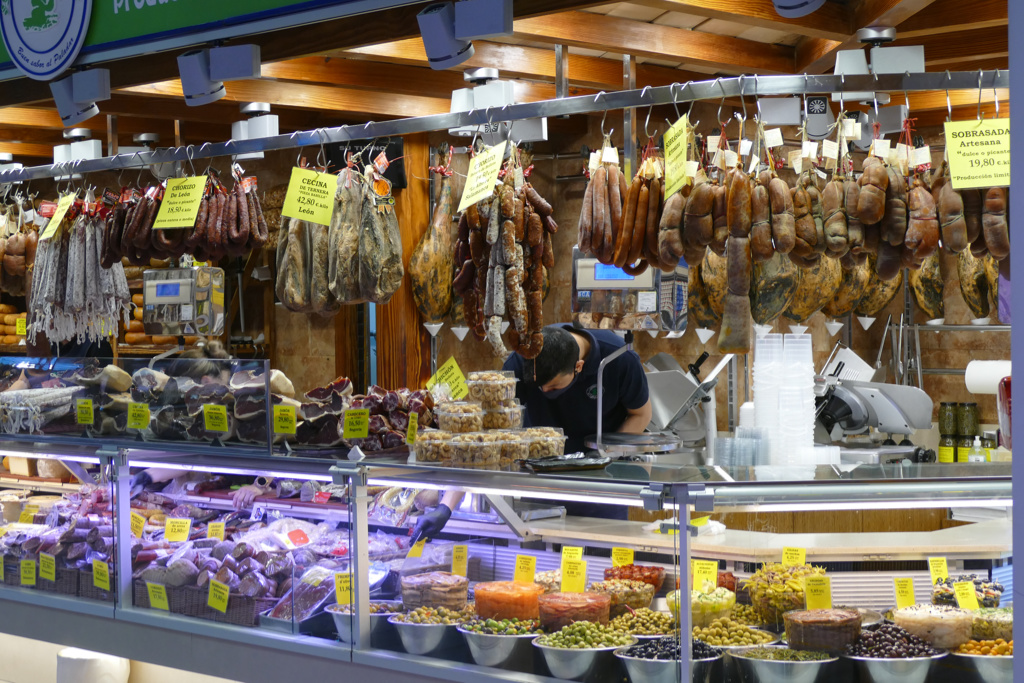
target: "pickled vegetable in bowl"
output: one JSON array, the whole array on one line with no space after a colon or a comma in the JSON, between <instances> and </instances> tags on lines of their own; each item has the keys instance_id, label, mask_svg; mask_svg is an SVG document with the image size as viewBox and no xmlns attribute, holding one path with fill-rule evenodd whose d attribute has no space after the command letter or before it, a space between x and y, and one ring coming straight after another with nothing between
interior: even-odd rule
<instances>
[{"instance_id":1,"label":"pickled vegetable in bowl","mask_svg":"<svg viewBox=\"0 0 1024 683\"><path fill-rule=\"evenodd\" d=\"M783 616L787 611L803 609L805 605L804 578L811 575L825 575L825 570L821 567L815 567L809 564L790 566L785 566L780 563L766 563L743 584L748 590L752 605L764 625L783 625Z\"/></svg>"}]
</instances>

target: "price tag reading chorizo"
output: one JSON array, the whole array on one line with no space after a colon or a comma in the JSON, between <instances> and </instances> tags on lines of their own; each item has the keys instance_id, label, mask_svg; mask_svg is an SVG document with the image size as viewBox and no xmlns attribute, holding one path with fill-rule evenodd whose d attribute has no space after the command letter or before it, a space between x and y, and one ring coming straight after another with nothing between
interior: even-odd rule
<instances>
[{"instance_id":1,"label":"price tag reading chorizo","mask_svg":"<svg viewBox=\"0 0 1024 683\"><path fill-rule=\"evenodd\" d=\"M214 579L211 579L209 583L209 590L207 603L209 607L222 613L226 613L228 605L230 592L228 585Z\"/></svg>"},{"instance_id":2,"label":"price tag reading chorizo","mask_svg":"<svg viewBox=\"0 0 1024 683\"><path fill-rule=\"evenodd\" d=\"M294 406L278 405L273 407L274 429L275 434L283 434L292 435L296 434L296 411Z\"/></svg>"},{"instance_id":3,"label":"price tag reading chorizo","mask_svg":"<svg viewBox=\"0 0 1024 683\"><path fill-rule=\"evenodd\" d=\"M207 538L213 539L217 539L221 541L225 540L225 522L212 522L208 524L207 531Z\"/></svg>"},{"instance_id":4,"label":"price tag reading chorizo","mask_svg":"<svg viewBox=\"0 0 1024 683\"><path fill-rule=\"evenodd\" d=\"M281 213L285 217L300 219L326 226L329 225L333 211L333 200L338 181L337 177L328 173L321 173L314 170L295 167L292 171Z\"/></svg>"},{"instance_id":5,"label":"price tag reading chorizo","mask_svg":"<svg viewBox=\"0 0 1024 683\"><path fill-rule=\"evenodd\" d=\"M76 399L76 409L77 423L80 425L92 425L94 419L93 404L91 399Z\"/></svg>"},{"instance_id":6,"label":"price tag reading chorizo","mask_svg":"<svg viewBox=\"0 0 1024 683\"><path fill-rule=\"evenodd\" d=\"M563 558L562 567L562 572L561 591L567 593L581 593L585 591L586 577L586 561L573 559L567 559Z\"/></svg>"},{"instance_id":7,"label":"price tag reading chorizo","mask_svg":"<svg viewBox=\"0 0 1024 683\"><path fill-rule=\"evenodd\" d=\"M693 590L705 592L704 583L709 581L713 589L717 587L718 571L718 561L693 560L692 564L693 578Z\"/></svg>"},{"instance_id":8,"label":"price tag reading chorizo","mask_svg":"<svg viewBox=\"0 0 1024 683\"><path fill-rule=\"evenodd\" d=\"M220 432L227 433L229 430L228 419L226 406L220 405L206 404L202 406L205 430L209 432Z\"/></svg>"},{"instance_id":9,"label":"price tag reading chorizo","mask_svg":"<svg viewBox=\"0 0 1024 683\"><path fill-rule=\"evenodd\" d=\"M514 582L519 583L533 583L535 579L536 569L536 557L528 555L517 555L516 560L514 578Z\"/></svg>"},{"instance_id":10,"label":"price tag reading chorizo","mask_svg":"<svg viewBox=\"0 0 1024 683\"><path fill-rule=\"evenodd\" d=\"M351 603L351 575L344 572L339 572L334 575L335 583L336 602L340 605L345 605Z\"/></svg>"},{"instance_id":11,"label":"price tag reading chorizo","mask_svg":"<svg viewBox=\"0 0 1024 683\"><path fill-rule=\"evenodd\" d=\"M426 538L422 538L411 547L406 557L413 558L421 558L426 542Z\"/></svg>"},{"instance_id":12,"label":"price tag reading chorizo","mask_svg":"<svg viewBox=\"0 0 1024 683\"><path fill-rule=\"evenodd\" d=\"M110 572L108 563L97 559L92 561L93 575L93 583L96 588L106 591L110 591Z\"/></svg>"},{"instance_id":13,"label":"price tag reading chorizo","mask_svg":"<svg viewBox=\"0 0 1024 683\"><path fill-rule=\"evenodd\" d=\"M954 583L953 586L955 597L960 608L968 610L976 610L980 608L977 598L976 590L973 582L968 581Z\"/></svg>"},{"instance_id":14,"label":"price tag reading chorizo","mask_svg":"<svg viewBox=\"0 0 1024 683\"><path fill-rule=\"evenodd\" d=\"M805 576L805 591L806 607L808 610L817 609L832 609L832 603L830 577L818 575Z\"/></svg>"},{"instance_id":15,"label":"price tag reading chorizo","mask_svg":"<svg viewBox=\"0 0 1024 683\"><path fill-rule=\"evenodd\" d=\"M418 413L414 411L409 413L409 423L407 431L406 440L406 445L414 445L418 434Z\"/></svg>"},{"instance_id":16,"label":"price tag reading chorizo","mask_svg":"<svg viewBox=\"0 0 1024 683\"><path fill-rule=\"evenodd\" d=\"M146 518L142 515L138 513L132 512L130 518L130 526L132 535L138 538L142 538L143 533L146 522Z\"/></svg>"},{"instance_id":17,"label":"price tag reading chorizo","mask_svg":"<svg viewBox=\"0 0 1024 683\"><path fill-rule=\"evenodd\" d=\"M128 420L127 427L133 429L145 429L149 427L150 421L150 409L148 404L133 402L129 404L128 415Z\"/></svg>"},{"instance_id":18,"label":"price tag reading chorizo","mask_svg":"<svg viewBox=\"0 0 1024 683\"><path fill-rule=\"evenodd\" d=\"M666 200L682 189L686 182L687 156L687 145L688 115L683 115L676 123L671 126L664 136L665 160L665 196Z\"/></svg>"},{"instance_id":19,"label":"price tag reading chorizo","mask_svg":"<svg viewBox=\"0 0 1024 683\"><path fill-rule=\"evenodd\" d=\"M468 547L465 545L454 545L452 552L452 574L467 577L468 571Z\"/></svg>"},{"instance_id":20,"label":"price tag reading chorizo","mask_svg":"<svg viewBox=\"0 0 1024 683\"><path fill-rule=\"evenodd\" d=\"M948 565L946 557L929 557L928 562L932 586L940 581L948 578Z\"/></svg>"},{"instance_id":21,"label":"price tag reading chorizo","mask_svg":"<svg viewBox=\"0 0 1024 683\"><path fill-rule=\"evenodd\" d=\"M783 566L801 566L805 564L806 558L806 549L801 548L783 547L782 562Z\"/></svg>"},{"instance_id":22,"label":"price tag reading chorizo","mask_svg":"<svg viewBox=\"0 0 1024 683\"><path fill-rule=\"evenodd\" d=\"M444 384L448 386L450 395L453 399L460 400L468 395L468 387L466 384L465 377L454 358L451 358L439 368L437 373L428 380L425 387L430 391L435 385Z\"/></svg>"},{"instance_id":23,"label":"price tag reading chorizo","mask_svg":"<svg viewBox=\"0 0 1024 683\"><path fill-rule=\"evenodd\" d=\"M345 411L343 436L345 439L356 438L366 438L369 433L369 409L351 409Z\"/></svg>"},{"instance_id":24,"label":"price tag reading chorizo","mask_svg":"<svg viewBox=\"0 0 1024 683\"><path fill-rule=\"evenodd\" d=\"M41 578L52 582L56 581L56 573L55 558L53 555L41 552L39 562L39 574Z\"/></svg>"},{"instance_id":25,"label":"price tag reading chorizo","mask_svg":"<svg viewBox=\"0 0 1024 683\"><path fill-rule=\"evenodd\" d=\"M23 317L16 318L16 336L27 336L27 319Z\"/></svg>"},{"instance_id":26,"label":"price tag reading chorizo","mask_svg":"<svg viewBox=\"0 0 1024 683\"><path fill-rule=\"evenodd\" d=\"M457 212L462 212L470 206L488 197L493 193L508 142L504 142L487 149L473 156L470 160L462 197Z\"/></svg>"},{"instance_id":27,"label":"price tag reading chorizo","mask_svg":"<svg viewBox=\"0 0 1024 683\"><path fill-rule=\"evenodd\" d=\"M39 237L39 241L47 240L55 236L62 222L64 217L73 204L75 197L75 193L68 193L60 197L55 211L43 232Z\"/></svg>"},{"instance_id":28,"label":"price tag reading chorizo","mask_svg":"<svg viewBox=\"0 0 1024 683\"><path fill-rule=\"evenodd\" d=\"M165 523L165 532L164 536L165 540L172 542L183 542L188 540L191 528L191 518L172 518L168 517Z\"/></svg>"},{"instance_id":29,"label":"price tag reading chorizo","mask_svg":"<svg viewBox=\"0 0 1024 683\"><path fill-rule=\"evenodd\" d=\"M165 586L147 582L147 591L151 608L160 610L169 611L169 605Z\"/></svg>"},{"instance_id":30,"label":"price tag reading chorizo","mask_svg":"<svg viewBox=\"0 0 1024 683\"><path fill-rule=\"evenodd\" d=\"M195 225L206 186L207 175L178 178L169 178L163 198L156 218L152 226L153 230L162 229L191 228Z\"/></svg>"},{"instance_id":31,"label":"price tag reading chorizo","mask_svg":"<svg viewBox=\"0 0 1024 683\"><path fill-rule=\"evenodd\" d=\"M984 188L1010 185L1010 120L1006 118L950 122L945 123L946 150L953 189Z\"/></svg>"},{"instance_id":32,"label":"price tag reading chorizo","mask_svg":"<svg viewBox=\"0 0 1024 683\"><path fill-rule=\"evenodd\" d=\"M614 547L612 548L611 555L613 567L625 566L634 564L634 550L630 548Z\"/></svg>"},{"instance_id":33,"label":"price tag reading chorizo","mask_svg":"<svg viewBox=\"0 0 1024 683\"><path fill-rule=\"evenodd\" d=\"M20 585L30 587L36 586L36 562L33 560L21 560L20 565Z\"/></svg>"},{"instance_id":34,"label":"price tag reading chorizo","mask_svg":"<svg viewBox=\"0 0 1024 683\"><path fill-rule=\"evenodd\" d=\"M906 607L910 607L916 604L915 590L913 578L909 577L898 577L894 579L895 596L897 609L902 609Z\"/></svg>"}]
</instances>

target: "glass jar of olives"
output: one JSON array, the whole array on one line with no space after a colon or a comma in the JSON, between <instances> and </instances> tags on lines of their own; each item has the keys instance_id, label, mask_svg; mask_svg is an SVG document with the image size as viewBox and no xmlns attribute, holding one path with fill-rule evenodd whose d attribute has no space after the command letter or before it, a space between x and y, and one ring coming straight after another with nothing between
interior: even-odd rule
<instances>
[{"instance_id":1,"label":"glass jar of olives","mask_svg":"<svg viewBox=\"0 0 1024 683\"><path fill-rule=\"evenodd\" d=\"M957 402L941 402L938 413L938 430L940 434L958 434Z\"/></svg>"}]
</instances>

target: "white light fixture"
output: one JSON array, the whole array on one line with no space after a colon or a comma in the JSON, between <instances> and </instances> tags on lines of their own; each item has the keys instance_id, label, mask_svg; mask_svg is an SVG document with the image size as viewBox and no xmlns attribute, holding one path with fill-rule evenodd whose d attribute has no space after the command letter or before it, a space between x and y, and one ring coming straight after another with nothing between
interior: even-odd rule
<instances>
[{"instance_id":1,"label":"white light fixture","mask_svg":"<svg viewBox=\"0 0 1024 683\"><path fill-rule=\"evenodd\" d=\"M766 97L759 99L759 115L765 125L783 126L788 125L800 125L802 121L802 102L800 97Z\"/></svg>"},{"instance_id":2,"label":"white light fixture","mask_svg":"<svg viewBox=\"0 0 1024 683\"><path fill-rule=\"evenodd\" d=\"M499 80L499 70L492 68L478 68L464 71L464 78L472 87L455 90L452 94L451 113L470 111L500 110L507 105L515 104L515 90L512 81ZM487 145L493 145L507 138L511 138L522 142L547 140L547 118L516 120L508 124L500 122L480 125L470 125L449 129L449 134L462 137L472 137L478 133Z\"/></svg>"},{"instance_id":3,"label":"white light fixture","mask_svg":"<svg viewBox=\"0 0 1024 683\"><path fill-rule=\"evenodd\" d=\"M824 4L825 0L773 0L774 5L776 12L780 17L789 18L797 18L805 16L817 10Z\"/></svg>"},{"instance_id":4,"label":"white light fixture","mask_svg":"<svg viewBox=\"0 0 1024 683\"><path fill-rule=\"evenodd\" d=\"M212 81L217 82L256 79L261 78L261 57L260 46L253 44L239 45L213 48L209 50L209 76Z\"/></svg>"},{"instance_id":5,"label":"white light fixture","mask_svg":"<svg viewBox=\"0 0 1024 683\"><path fill-rule=\"evenodd\" d=\"M488 38L513 34L513 0L464 0L455 4L454 35L456 39L465 40Z\"/></svg>"},{"instance_id":6,"label":"white light fixture","mask_svg":"<svg viewBox=\"0 0 1024 683\"><path fill-rule=\"evenodd\" d=\"M205 49L188 51L177 57L179 72L184 98L188 106L199 106L217 101L227 95L222 81L214 81L210 74L210 51Z\"/></svg>"},{"instance_id":7,"label":"white light fixture","mask_svg":"<svg viewBox=\"0 0 1024 683\"><path fill-rule=\"evenodd\" d=\"M439 70L447 69L459 65L473 56L475 50L471 41L455 38L455 11L453 2L442 2L430 5L418 14L417 18L428 62L432 69Z\"/></svg>"},{"instance_id":8,"label":"white light fixture","mask_svg":"<svg viewBox=\"0 0 1024 683\"><path fill-rule=\"evenodd\" d=\"M110 88L109 69L92 69L76 73L59 80L50 83L50 89L63 125L68 128L99 114L99 109L95 102L110 99Z\"/></svg>"},{"instance_id":9,"label":"white light fixture","mask_svg":"<svg viewBox=\"0 0 1024 683\"><path fill-rule=\"evenodd\" d=\"M91 140L92 131L87 128L71 128L63 131L63 136L67 143L63 145L55 146L53 158L55 164L65 164L86 159L97 159L103 157L103 148L101 140ZM78 173L72 176L64 175L57 178L59 180L78 179L82 178Z\"/></svg>"},{"instance_id":10,"label":"white light fixture","mask_svg":"<svg viewBox=\"0 0 1024 683\"><path fill-rule=\"evenodd\" d=\"M279 134L279 116L270 113L271 107L269 103L260 102L241 103L240 111L247 119L232 123L232 139L237 140L255 139L275 136ZM253 159L261 159L265 157L262 151L236 155L236 160Z\"/></svg>"},{"instance_id":11,"label":"white light fixture","mask_svg":"<svg viewBox=\"0 0 1024 683\"><path fill-rule=\"evenodd\" d=\"M863 49L840 51L836 53L834 75L866 75L920 73L925 72L924 46L920 45L893 47L881 47L885 44L896 40L896 31L893 27L865 27L857 32L857 37L860 42L870 44L870 65L868 61L868 56ZM832 101L858 101L867 103L889 104L889 94L858 91L843 93L832 93Z\"/></svg>"}]
</instances>

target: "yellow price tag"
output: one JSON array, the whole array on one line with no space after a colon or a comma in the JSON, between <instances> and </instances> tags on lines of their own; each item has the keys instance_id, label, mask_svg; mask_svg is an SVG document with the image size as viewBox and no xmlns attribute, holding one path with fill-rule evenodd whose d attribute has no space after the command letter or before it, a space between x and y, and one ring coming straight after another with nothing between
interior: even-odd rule
<instances>
[{"instance_id":1,"label":"yellow price tag","mask_svg":"<svg viewBox=\"0 0 1024 683\"><path fill-rule=\"evenodd\" d=\"M710 582L713 589L717 587L718 575L718 561L693 560L692 565L693 579L692 588L696 591L704 592L704 582Z\"/></svg>"},{"instance_id":2,"label":"yellow price tag","mask_svg":"<svg viewBox=\"0 0 1024 683\"><path fill-rule=\"evenodd\" d=\"M19 515L19 523L24 524L34 524L34 519L37 509L25 508Z\"/></svg>"},{"instance_id":3,"label":"yellow price tag","mask_svg":"<svg viewBox=\"0 0 1024 683\"><path fill-rule=\"evenodd\" d=\"M195 224L206 187L207 175L167 179L165 193L152 228L153 230L183 228L192 228Z\"/></svg>"},{"instance_id":4,"label":"yellow price tag","mask_svg":"<svg viewBox=\"0 0 1024 683\"><path fill-rule=\"evenodd\" d=\"M470 159L463 194L458 207L458 212L463 212L471 205L489 197L493 193L508 142L504 142L487 149L477 154Z\"/></svg>"},{"instance_id":5,"label":"yellow price tag","mask_svg":"<svg viewBox=\"0 0 1024 683\"><path fill-rule=\"evenodd\" d=\"M563 561L567 559L574 560L581 560L583 556L583 551L582 547L562 546L561 555Z\"/></svg>"},{"instance_id":6,"label":"yellow price tag","mask_svg":"<svg viewBox=\"0 0 1024 683\"><path fill-rule=\"evenodd\" d=\"M368 437L369 431L369 409L351 409L345 411L344 418L343 437L346 439L355 439Z\"/></svg>"},{"instance_id":7,"label":"yellow price tag","mask_svg":"<svg viewBox=\"0 0 1024 683\"><path fill-rule=\"evenodd\" d=\"M274 430L274 434L279 434L296 435L296 410L294 406L288 405L275 405L273 408Z\"/></svg>"},{"instance_id":8,"label":"yellow price tag","mask_svg":"<svg viewBox=\"0 0 1024 683\"><path fill-rule=\"evenodd\" d=\"M165 532L164 536L165 540L172 542L182 542L188 540L190 533L192 520L189 518L167 518L165 522Z\"/></svg>"},{"instance_id":9,"label":"yellow price tag","mask_svg":"<svg viewBox=\"0 0 1024 683\"><path fill-rule=\"evenodd\" d=\"M68 193L60 197L54 213L43 232L39 237L39 241L48 240L57 234L64 217L73 204L75 197L75 193Z\"/></svg>"},{"instance_id":10,"label":"yellow price tag","mask_svg":"<svg viewBox=\"0 0 1024 683\"><path fill-rule=\"evenodd\" d=\"M106 591L110 591L110 572L108 563L97 559L92 561L93 573L93 583L96 588Z\"/></svg>"},{"instance_id":11,"label":"yellow price tag","mask_svg":"<svg viewBox=\"0 0 1024 683\"><path fill-rule=\"evenodd\" d=\"M28 587L32 587L36 585L36 562L32 560L20 560L20 585Z\"/></svg>"},{"instance_id":12,"label":"yellow price tag","mask_svg":"<svg viewBox=\"0 0 1024 683\"><path fill-rule=\"evenodd\" d=\"M710 520L710 516L702 516L704 517L694 518L690 520L690 525L696 527L706 526L709 520Z\"/></svg>"},{"instance_id":13,"label":"yellow price tag","mask_svg":"<svg viewBox=\"0 0 1024 683\"><path fill-rule=\"evenodd\" d=\"M634 550L631 548L613 547L611 553L613 567L625 566L634 564Z\"/></svg>"},{"instance_id":14,"label":"yellow price tag","mask_svg":"<svg viewBox=\"0 0 1024 683\"><path fill-rule=\"evenodd\" d=\"M831 582L830 577L819 575L810 575L805 577L805 596L807 609L832 609Z\"/></svg>"},{"instance_id":15,"label":"yellow price tag","mask_svg":"<svg viewBox=\"0 0 1024 683\"><path fill-rule=\"evenodd\" d=\"M582 560L568 559L563 558L562 567L562 574L561 591L567 593L580 593L585 591L587 568L587 562Z\"/></svg>"},{"instance_id":16,"label":"yellow price tag","mask_svg":"<svg viewBox=\"0 0 1024 683\"><path fill-rule=\"evenodd\" d=\"M334 575L335 582L336 602L340 605L351 604L351 575L344 572L339 572Z\"/></svg>"},{"instance_id":17,"label":"yellow price tag","mask_svg":"<svg viewBox=\"0 0 1024 683\"><path fill-rule=\"evenodd\" d=\"M333 201L339 178L330 173L321 173L314 170L295 167L292 171L281 213L285 217L298 219L326 226L330 225L334 205Z\"/></svg>"},{"instance_id":18,"label":"yellow price tag","mask_svg":"<svg viewBox=\"0 0 1024 683\"><path fill-rule=\"evenodd\" d=\"M211 300L214 306L219 307L223 307L224 303L224 293L223 289L215 288L211 294Z\"/></svg>"},{"instance_id":19,"label":"yellow price tag","mask_svg":"<svg viewBox=\"0 0 1024 683\"><path fill-rule=\"evenodd\" d=\"M427 542L425 538L421 538L421 539L411 546L409 551L406 557L415 558L421 558L423 550Z\"/></svg>"},{"instance_id":20,"label":"yellow price tag","mask_svg":"<svg viewBox=\"0 0 1024 683\"><path fill-rule=\"evenodd\" d=\"M3 559L4 558L0 557L0 583L3 583L5 580L5 571Z\"/></svg>"},{"instance_id":21,"label":"yellow price tag","mask_svg":"<svg viewBox=\"0 0 1024 683\"><path fill-rule=\"evenodd\" d=\"M169 611L168 599L165 586L147 582L147 591L151 608Z\"/></svg>"},{"instance_id":22,"label":"yellow price tag","mask_svg":"<svg viewBox=\"0 0 1024 683\"><path fill-rule=\"evenodd\" d=\"M468 573L468 547L465 545L454 545L452 553L452 574L467 577Z\"/></svg>"},{"instance_id":23,"label":"yellow price tag","mask_svg":"<svg viewBox=\"0 0 1024 683\"><path fill-rule=\"evenodd\" d=\"M207 538L216 539L223 541L225 540L225 522L212 522L208 524L207 531Z\"/></svg>"},{"instance_id":24,"label":"yellow price tag","mask_svg":"<svg viewBox=\"0 0 1024 683\"><path fill-rule=\"evenodd\" d=\"M414 411L409 413L409 423L407 431L406 440L406 445L414 445L418 434L418 413Z\"/></svg>"},{"instance_id":25,"label":"yellow price tag","mask_svg":"<svg viewBox=\"0 0 1024 683\"><path fill-rule=\"evenodd\" d=\"M94 420L93 403L91 399L76 399L76 408L77 424L82 425L92 425Z\"/></svg>"},{"instance_id":26,"label":"yellow price tag","mask_svg":"<svg viewBox=\"0 0 1024 683\"><path fill-rule=\"evenodd\" d=\"M1010 120L1006 118L945 122L946 153L948 157L952 189L984 188L1010 185Z\"/></svg>"},{"instance_id":27,"label":"yellow price tag","mask_svg":"<svg viewBox=\"0 0 1024 683\"><path fill-rule=\"evenodd\" d=\"M953 584L954 593L958 604L961 609L972 610L977 610L980 606L977 599L976 589L973 582L969 581L959 582Z\"/></svg>"},{"instance_id":28,"label":"yellow price tag","mask_svg":"<svg viewBox=\"0 0 1024 683\"><path fill-rule=\"evenodd\" d=\"M55 558L53 555L41 552L39 560L39 575L42 579L54 582L56 581L56 567Z\"/></svg>"},{"instance_id":29,"label":"yellow price tag","mask_svg":"<svg viewBox=\"0 0 1024 683\"><path fill-rule=\"evenodd\" d=\"M451 358L438 369L437 373L427 381L426 386L428 390L433 389L434 385L443 384L448 386L450 395L454 399L459 400L468 396L468 387L466 384L465 377L454 358Z\"/></svg>"},{"instance_id":30,"label":"yellow price tag","mask_svg":"<svg viewBox=\"0 0 1024 683\"><path fill-rule=\"evenodd\" d=\"M940 581L949 578L947 558L943 557L929 557L928 562L932 586Z\"/></svg>"},{"instance_id":31,"label":"yellow price tag","mask_svg":"<svg viewBox=\"0 0 1024 683\"><path fill-rule=\"evenodd\" d=\"M896 577L894 581L896 603L897 609L901 609L915 605L916 603L915 591L913 578L909 577Z\"/></svg>"},{"instance_id":32,"label":"yellow price tag","mask_svg":"<svg viewBox=\"0 0 1024 683\"><path fill-rule=\"evenodd\" d=\"M536 571L536 557L529 555L517 555L516 560L514 578L514 582L519 583L534 583Z\"/></svg>"},{"instance_id":33,"label":"yellow price tag","mask_svg":"<svg viewBox=\"0 0 1024 683\"><path fill-rule=\"evenodd\" d=\"M683 115L676 123L671 126L664 136L665 162L665 200L681 190L686 183L688 124L688 115Z\"/></svg>"},{"instance_id":34,"label":"yellow price tag","mask_svg":"<svg viewBox=\"0 0 1024 683\"><path fill-rule=\"evenodd\" d=\"M210 579L207 605L211 608L222 613L226 613L228 605L230 590L228 585L214 579Z\"/></svg>"},{"instance_id":35,"label":"yellow price tag","mask_svg":"<svg viewBox=\"0 0 1024 683\"><path fill-rule=\"evenodd\" d=\"M229 426L226 406L220 405L206 404L202 406L205 430L209 432L220 432L227 433L229 430Z\"/></svg>"},{"instance_id":36,"label":"yellow price tag","mask_svg":"<svg viewBox=\"0 0 1024 683\"><path fill-rule=\"evenodd\" d=\"M150 409L148 404L133 402L129 404L127 426L131 429L145 429L149 427L150 421Z\"/></svg>"},{"instance_id":37,"label":"yellow price tag","mask_svg":"<svg viewBox=\"0 0 1024 683\"><path fill-rule=\"evenodd\" d=\"M132 535L138 538L142 538L147 519L142 515L138 513L132 512L130 519L130 526Z\"/></svg>"},{"instance_id":38,"label":"yellow price tag","mask_svg":"<svg viewBox=\"0 0 1024 683\"><path fill-rule=\"evenodd\" d=\"M782 562L783 566L803 566L806 562L806 549L800 548L784 547L782 554Z\"/></svg>"},{"instance_id":39,"label":"yellow price tag","mask_svg":"<svg viewBox=\"0 0 1024 683\"><path fill-rule=\"evenodd\" d=\"M16 318L16 336L27 336L27 319L23 317Z\"/></svg>"}]
</instances>

